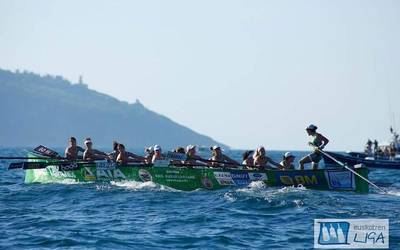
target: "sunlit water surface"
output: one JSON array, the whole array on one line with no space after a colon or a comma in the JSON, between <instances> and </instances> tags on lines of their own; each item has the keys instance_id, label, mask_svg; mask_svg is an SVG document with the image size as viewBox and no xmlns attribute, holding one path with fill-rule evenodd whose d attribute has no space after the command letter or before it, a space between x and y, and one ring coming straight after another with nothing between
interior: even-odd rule
<instances>
[{"instance_id":1,"label":"sunlit water surface","mask_svg":"<svg viewBox=\"0 0 400 250\"><path fill-rule=\"evenodd\" d=\"M370 179L389 191L388 195L372 190L371 194L358 194L347 192L314 191L303 188L288 187L284 188L268 187L259 182L254 182L247 187L214 191L198 190L190 192L179 191L152 183L129 182L94 183L82 184L74 183L40 184L23 184L23 171L7 171L7 161L0 161L0 248L27 249L124 249L128 248L153 249L179 248L226 249L260 248L271 249L309 249L313 247L313 220L317 218L388 218L390 222L390 249L400 249L400 170L374 170L370 172ZM26 150L1 148L0 155L16 155L25 156ZM278 160L284 152L268 152L273 159ZM239 159L242 151L227 151L230 156ZM305 153L296 151L297 159Z\"/></svg>"}]
</instances>

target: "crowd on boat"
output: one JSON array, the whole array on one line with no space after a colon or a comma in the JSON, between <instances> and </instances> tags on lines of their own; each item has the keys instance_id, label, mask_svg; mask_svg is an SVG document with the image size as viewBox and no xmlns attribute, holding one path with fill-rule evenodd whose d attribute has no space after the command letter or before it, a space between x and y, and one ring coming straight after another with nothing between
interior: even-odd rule
<instances>
[{"instance_id":1,"label":"crowd on boat","mask_svg":"<svg viewBox=\"0 0 400 250\"><path fill-rule=\"evenodd\" d=\"M244 151L241 163L231 158L224 153L220 146L215 145L210 148L212 154L210 158L206 159L197 155L196 145L189 145L185 148L181 147L176 148L173 152L185 156L183 160L172 159L171 164L177 166L187 166L232 167L251 169L258 169L262 170L272 168L284 170L295 169L294 161L295 157L291 152L287 152L282 156L282 160L278 163L267 156L265 147L261 146L254 150ZM65 158L71 161L82 160L87 161L106 160L110 162L114 162L122 165L132 163L157 164L157 161L167 160L158 144L144 149L145 156L141 156L125 150L125 144L113 141L113 151L109 153L104 152L93 148L93 143L91 138L86 138L84 142L85 149L77 145L77 141L75 137L70 137L68 146L65 151ZM313 169L317 169L319 163L322 158L321 150L328 144L329 140L324 136L317 132L317 126L311 124L306 129L307 134L311 137L310 145L314 148L313 152L302 158L299 162L299 169L304 169L304 164L311 163Z\"/></svg>"},{"instance_id":2,"label":"crowd on boat","mask_svg":"<svg viewBox=\"0 0 400 250\"><path fill-rule=\"evenodd\" d=\"M396 155L400 153L400 143L399 134L394 131L393 128L389 128L392 135L392 139L390 143L387 145L379 145L378 141L376 139L372 142L369 138L364 148L364 153L369 157L381 157L385 158L394 159L396 158Z\"/></svg>"}]
</instances>

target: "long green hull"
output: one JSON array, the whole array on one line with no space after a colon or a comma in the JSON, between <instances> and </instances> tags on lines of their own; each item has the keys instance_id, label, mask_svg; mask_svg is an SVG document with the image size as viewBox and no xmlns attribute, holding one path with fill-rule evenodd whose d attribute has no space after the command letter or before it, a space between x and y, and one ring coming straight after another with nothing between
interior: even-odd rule
<instances>
[{"instance_id":1,"label":"long green hull","mask_svg":"<svg viewBox=\"0 0 400 250\"><path fill-rule=\"evenodd\" d=\"M64 171L60 170L58 166L49 166L43 169L26 169L25 183L47 183L67 181L81 182L110 181L114 180L119 181L125 180L145 182L150 181L176 189L186 191L198 189L205 189L212 190L237 186L246 186L255 181L262 181L269 186L303 186L310 189L344 191L353 191L361 193L367 193L369 189L368 183L363 180L349 171L340 169L300 170L267 170L263 171L253 170L241 170L214 168L201 168L159 167L119 166L112 169L105 169L98 167L94 164L83 164L79 169ZM361 175L368 179L368 170L365 168L360 168L355 170Z\"/></svg>"}]
</instances>

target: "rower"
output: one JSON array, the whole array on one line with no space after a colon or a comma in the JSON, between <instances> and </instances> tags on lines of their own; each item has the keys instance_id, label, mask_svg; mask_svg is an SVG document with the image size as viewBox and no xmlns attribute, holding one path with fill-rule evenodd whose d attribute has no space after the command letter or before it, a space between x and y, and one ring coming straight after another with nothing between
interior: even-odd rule
<instances>
[{"instance_id":1,"label":"rower","mask_svg":"<svg viewBox=\"0 0 400 250\"><path fill-rule=\"evenodd\" d=\"M254 160L252 156L253 152L252 150L248 150L244 152L242 156L242 165L246 165L246 167L252 167L254 163Z\"/></svg>"},{"instance_id":2,"label":"rower","mask_svg":"<svg viewBox=\"0 0 400 250\"><path fill-rule=\"evenodd\" d=\"M83 159L89 161L101 160L105 160L110 161L110 159L107 154L103 152L92 148L92 142L90 138L86 138L84 143L86 147L86 149L83 154Z\"/></svg>"},{"instance_id":3,"label":"rower","mask_svg":"<svg viewBox=\"0 0 400 250\"><path fill-rule=\"evenodd\" d=\"M82 147L78 146L77 147L76 138L74 137L70 137L69 142L69 147L66 148L65 153L65 158L68 158L66 159L74 161L82 157L78 157L78 153L81 152L83 153L85 151Z\"/></svg>"},{"instance_id":4,"label":"rower","mask_svg":"<svg viewBox=\"0 0 400 250\"><path fill-rule=\"evenodd\" d=\"M120 164L125 164L129 162L141 162L145 161L145 158L141 156L139 156L133 153L129 152L128 153L125 149L125 147L123 144L119 143L118 145L118 149L119 153L116 159L116 162Z\"/></svg>"},{"instance_id":5,"label":"rower","mask_svg":"<svg viewBox=\"0 0 400 250\"><path fill-rule=\"evenodd\" d=\"M186 151L187 161L186 159L185 164L192 165L203 165L203 164L198 162L198 161L202 161L206 160L202 158L196 154L196 146L194 145L189 145L186 147Z\"/></svg>"},{"instance_id":6,"label":"rower","mask_svg":"<svg viewBox=\"0 0 400 250\"><path fill-rule=\"evenodd\" d=\"M301 171L302 170L304 170L304 164L308 163L312 163L312 169L314 170L318 168L318 164L322 157L321 153L318 151L323 149L329 142L329 141L326 137L321 134L316 132L317 128L318 127L312 124L306 128L306 130L308 135L311 136L311 140L309 143L310 146L316 147L318 148L313 151L313 153L309 154L301 159L299 162Z\"/></svg>"},{"instance_id":7,"label":"rower","mask_svg":"<svg viewBox=\"0 0 400 250\"><path fill-rule=\"evenodd\" d=\"M152 163L153 163L158 160L163 160L164 158L161 153L162 153L161 147L159 145L155 145L154 148L154 155L152 157Z\"/></svg>"},{"instance_id":8,"label":"rower","mask_svg":"<svg viewBox=\"0 0 400 250\"><path fill-rule=\"evenodd\" d=\"M119 145L117 141L113 141L113 150L110 154L109 152L108 155L113 162L116 162L117 160L117 158L119 154L120 153L118 149L118 145Z\"/></svg>"},{"instance_id":9,"label":"rower","mask_svg":"<svg viewBox=\"0 0 400 250\"><path fill-rule=\"evenodd\" d=\"M146 155L145 156L145 161L147 164L151 164L152 163L152 159L154 154L154 150L153 147L148 147L147 149L146 147L144 151Z\"/></svg>"},{"instance_id":10,"label":"rower","mask_svg":"<svg viewBox=\"0 0 400 250\"><path fill-rule=\"evenodd\" d=\"M233 165L241 165L236 161L223 154L220 147L216 145L214 147L213 145L210 149L212 152L212 157L208 160L211 161L209 165L215 167L223 167L226 165L232 166ZM229 164L224 164L224 163L228 163Z\"/></svg>"},{"instance_id":11,"label":"rower","mask_svg":"<svg viewBox=\"0 0 400 250\"><path fill-rule=\"evenodd\" d=\"M173 152L174 153L179 154L177 155L182 155L182 157L184 157L186 153L184 148L182 147L178 147L174 149ZM184 161L176 159L172 159L170 162L170 164L177 166L178 166L182 167L184 163Z\"/></svg>"},{"instance_id":12,"label":"rower","mask_svg":"<svg viewBox=\"0 0 400 250\"><path fill-rule=\"evenodd\" d=\"M295 156L290 152L286 152L283 157L283 159L280 163L279 169L284 170L288 170L295 169L293 162L294 162Z\"/></svg>"},{"instance_id":13,"label":"rower","mask_svg":"<svg viewBox=\"0 0 400 250\"><path fill-rule=\"evenodd\" d=\"M259 146L261 147L257 148L253 155L253 165L257 168L261 170L263 170L267 168L271 168L269 165L269 164L279 167L279 164L272 160L270 157L266 156L266 152L264 147L263 146Z\"/></svg>"}]
</instances>

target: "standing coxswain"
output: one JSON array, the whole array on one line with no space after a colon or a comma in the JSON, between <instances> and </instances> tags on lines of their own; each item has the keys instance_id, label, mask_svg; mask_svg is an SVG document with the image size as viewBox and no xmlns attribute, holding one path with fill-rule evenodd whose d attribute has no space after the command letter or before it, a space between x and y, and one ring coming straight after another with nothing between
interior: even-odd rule
<instances>
[{"instance_id":1,"label":"standing coxswain","mask_svg":"<svg viewBox=\"0 0 400 250\"><path fill-rule=\"evenodd\" d=\"M318 164L322 158L322 155L319 150L322 150L329 142L329 141L326 137L321 134L316 132L316 131L318 127L312 124L306 128L307 135L308 134L311 138L311 142L310 140L309 145L315 148L313 152L304 157L299 161L301 171L302 170L304 169L304 164L311 163L312 163L312 169L318 169Z\"/></svg>"}]
</instances>

